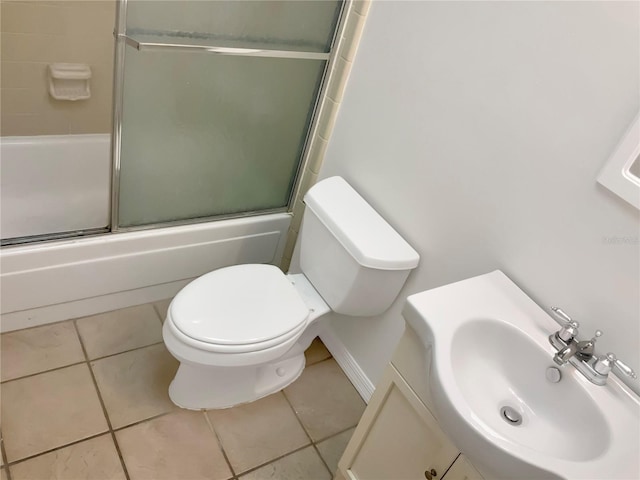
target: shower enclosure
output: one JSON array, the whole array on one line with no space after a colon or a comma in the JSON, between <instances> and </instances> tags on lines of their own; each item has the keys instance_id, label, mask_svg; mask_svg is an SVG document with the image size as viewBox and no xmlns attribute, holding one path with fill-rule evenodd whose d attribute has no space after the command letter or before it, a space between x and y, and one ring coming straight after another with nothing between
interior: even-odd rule
<instances>
[{"instance_id":1,"label":"shower enclosure","mask_svg":"<svg viewBox=\"0 0 640 480\"><path fill-rule=\"evenodd\" d=\"M241 263L279 263L287 244L294 192L317 111L321 110L326 73L335 60L335 47L344 28L345 11L354 4L340 1L271 1L133 0L78 2L16 2L1 0L3 20L3 90L6 61L17 63L22 80L14 85L21 95L30 92L43 102L43 118L58 115L44 130L18 129L29 111L6 117L4 102L0 166L2 170L0 277L2 331L8 331L170 297L192 279L215 268ZM47 65L58 62L90 64L92 98L68 103L48 97ZM113 114L111 135L98 128L88 115L98 100ZM104 80L105 66L90 57L98 51L111 53L114 82ZM101 36L108 30L109 43L93 49L81 40ZM106 9L99 15L89 15L77 25L80 14L71 8L98 8ZM108 28L96 24L110 8L117 21ZM23 39L40 44L44 52L17 45ZM40 19L22 26L30 8ZM54 20L66 11L70 15L56 28ZM100 95L113 88L112 105ZM20 60L18 53L30 52L35 56ZM47 33L24 33L45 26ZM77 39L67 32L82 33Z\"/></svg>"},{"instance_id":2,"label":"shower enclosure","mask_svg":"<svg viewBox=\"0 0 640 480\"><path fill-rule=\"evenodd\" d=\"M115 67L113 87L113 130L110 157L107 161L106 135L45 135L30 136L9 127L2 139L2 245L194 223L233 217L288 211L294 186L343 7L342 1L283 1L119 0L115 5ZM74 111L91 108L95 99L64 103L47 97L45 79L48 62L79 60L92 66L96 83L101 69L92 57L64 53L55 58L40 58L41 90L32 89L33 95L46 96L49 109ZM41 16L57 14L75 3L35 2ZM24 18L26 6L3 0L3 14L21 7L15 18ZM3 60L18 55L4 41ZM103 17L114 1L76 2L103 5ZM82 29L69 24L79 16L74 11L65 24L67 29ZM16 37L29 26L15 25ZM93 89L105 91L105 84L98 84ZM82 41L70 38L68 44ZM4 122L21 120L17 116ZM86 34L92 25L84 25Z\"/></svg>"},{"instance_id":3,"label":"shower enclosure","mask_svg":"<svg viewBox=\"0 0 640 480\"><path fill-rule=\"evenodd\" d=\"M115 155L112 225L120 229L272 211L283 211L287 208L340 13L341 3L336 1L284 2L262 1L188 2L188 12L184 2L129 1L120 2L116 53L117 66L114 149Z\"/></svg>"}]
</instances>

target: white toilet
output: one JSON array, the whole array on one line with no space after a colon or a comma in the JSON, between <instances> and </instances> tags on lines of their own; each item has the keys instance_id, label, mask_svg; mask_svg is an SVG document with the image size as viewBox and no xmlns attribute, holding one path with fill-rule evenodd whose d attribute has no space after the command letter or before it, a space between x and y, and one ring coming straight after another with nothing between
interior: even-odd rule
<instances>
[{"instance_id":1,"label":"white toilet","mask_svg":"<svg viewBox=\"0 0 640 480\"><path fill-rule=\"evenodd\" d=\"M164 342L173 356L180 361L180 367L169 388L169 396L176 405L190 409L217 409L253 401L282 389L298 378L305 366L304 351L321 331L323 316L330 311L349 316L373 316L385 311L397 296L409 273L419 262L419 254L341 177L332 177L315 184L305 196L306 206L300 240L300 265L303 273L285 275L276 266L259 264L238 265L219 269L199 277L181 290L171 302L163 329Z\"/></svg>"}]
</instances>

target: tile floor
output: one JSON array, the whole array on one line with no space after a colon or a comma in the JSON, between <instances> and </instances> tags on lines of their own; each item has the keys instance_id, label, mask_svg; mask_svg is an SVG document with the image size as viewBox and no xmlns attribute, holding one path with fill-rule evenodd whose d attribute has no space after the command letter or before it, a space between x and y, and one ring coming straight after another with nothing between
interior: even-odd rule
<instances>
[{"instance_id":1,"label":"tile floor","mask_svg":"<svg viewBox=\"0 0 640 480\"><path fill-rule=\"evenodd\" d=\"M322 343L317 339L306 352L307 367L300 378L285 390L250 404L226 410L188 411L175 407L168 398L167 389L178 365L162 344L161 327L168 300L84 318L2 334L0 347L1 411L1 480L94 480L170 480L283 479L320 480L331 479L344 449L365 407L364 403Z\"/></svg>"}]
</instances>

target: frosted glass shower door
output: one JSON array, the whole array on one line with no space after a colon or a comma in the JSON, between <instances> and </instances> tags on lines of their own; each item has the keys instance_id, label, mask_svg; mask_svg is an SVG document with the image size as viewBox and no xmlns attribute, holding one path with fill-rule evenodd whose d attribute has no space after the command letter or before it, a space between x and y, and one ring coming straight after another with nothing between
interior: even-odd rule
<instances>
[{"instance_id":1,"label":"frosted glass shower door","mask_svg":"<svg viewBox=\"0 0 640 480\"><path fill-rule=\"evenodd\" d=\"M128 9L125 54L120 157L118 226L133 227L207 217L235 215L287 207L325 67L340 8L339 2L204 2L200 1L162 2L129 0Z\"/></svg>"}]
</instances>

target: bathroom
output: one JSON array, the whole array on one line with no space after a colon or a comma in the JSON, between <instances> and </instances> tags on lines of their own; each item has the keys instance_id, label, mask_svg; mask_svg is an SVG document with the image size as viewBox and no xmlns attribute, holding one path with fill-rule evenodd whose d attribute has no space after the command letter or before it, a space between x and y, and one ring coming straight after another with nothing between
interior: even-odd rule
<instances>
[{"instance_id":1,"label":"bathroom","mask_svg":"<svg viewBox=\"0 0 640 480\"><path fill-rule=\"evenodd\" d=\"M500 269L541 308L558 306L580 322L581 339L601 330L597 353L613 352L636 371L640 371L640 221L637 209L597 179L640 109L640 11L636 2L346 2L325 11L326 29L338 31L325 58L327 71L296 75L310 79L304 112L287 103L288 112L305 117L293 137L287 180L280 185L278 202L256 208L251 202L213 212L197 172L180 177L194 186L182 192L171 187L182 167L170 169L175 151L164 152L162 137L171 135L159 109L142 119L154 95L166 100L196 68L212 75L215 65L200 66L201 52L144 51L112 38L117 10L124 2L44 2L49 9L96 8L87 24L68 18L59 32L51 15L32 21L6 9L36 3L2 1L2 136L6 137L109 134L121 130L110 139L121 154L121 171L114 170L111 156L99 156L87 175L106 171L74 206L63 202L55 222L80 218L75 209L96 201L95 223L16 234L2 249L2 478L331 478L407 327L402 313L408 296ZM161 329L169 300L195 277L235 264L272 264L295 274L300 272L298 233L302 231L303 196L313 184L336 175L343 178L419 253L420 261L387 311L367 318L326 313L320 340L312 342L302 376L281 392L233 409L194 412L174 407L166 393L178 363L164 348ZM91 99L57 103L49 99L46 65L60 61L91 65ZM193 32L185 23L205 17L200 9L213 2L144 2L170 5L148 28ZM16 192L20 208L42 188L32 177L42 169L37 165L9 186L2 151L2 192ZM280 181L267 170L240 169L227 198L242 202L261 180ZM19 38L38 35L49 41L22 48L34 56L23 62L14 56ZM181 55L171 62L136 69L136 55ZM157 161L155 170L132 164L146 144ZM192 98L184 88L175 95L193 106L203 84L196 84ZM103 39L96 47L64 36L74 34ZM71 46L72 54L59 57L52 39ZM197 110L188 129L213 120ZM185 214L171 201L175 193L186 197ZM155 71L177 72L174 86ZM619 376L637 396L639 382ZM146 203L130 196L150 188ZM111 102L122 108L111 121ZM160 215L144 223L137 214ZM604 472L595 472L591 478L612 478ZM10 75L19 62L23 74ZM112 60L124 56L124 69ZM121 196L112 195L119 179ZM18 213L14 218L27 219L34 215ZM10 366L24 373L3 373ZM183 148L193 147L184 136Z\"/></svg>"}]
</instances>

